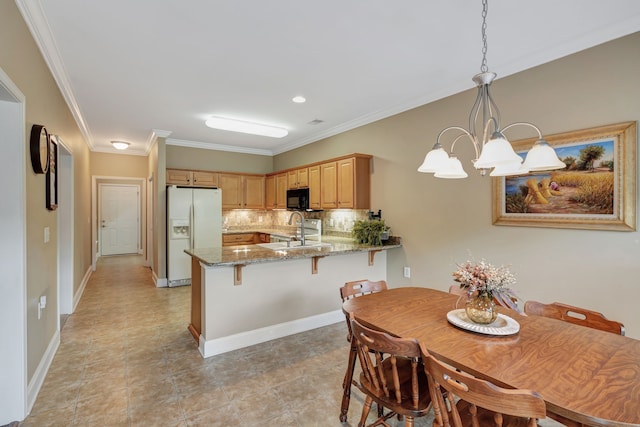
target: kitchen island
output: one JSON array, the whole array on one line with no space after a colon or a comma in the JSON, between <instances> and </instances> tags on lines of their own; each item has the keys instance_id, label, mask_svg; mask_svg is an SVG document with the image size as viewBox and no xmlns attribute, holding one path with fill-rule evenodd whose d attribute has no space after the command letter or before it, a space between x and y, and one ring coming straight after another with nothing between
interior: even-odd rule
<instances>
[{"instance_id":1,"label":"kitchen island","mask_svg":"<svg viewBox=\"0 0 640 427\"><path fill-rule=\"evenodd\" d=\"M346 282L363 279L386 280L386 251L401 247L400 239L394 236L384 246L373 246L354 244L352 239L323 237L322 242L314 242L303 248L275 248L271 245L248 245L187 250L192 257L192 303L190 331L198 343L201 356L207 357L338 322L344 321L338 289Z\"/></svg>"}]
</instances>

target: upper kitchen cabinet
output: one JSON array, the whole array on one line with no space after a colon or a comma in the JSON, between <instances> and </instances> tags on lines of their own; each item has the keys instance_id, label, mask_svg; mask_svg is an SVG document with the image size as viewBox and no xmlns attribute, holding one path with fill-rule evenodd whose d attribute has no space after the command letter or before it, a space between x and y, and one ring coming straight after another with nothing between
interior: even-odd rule
<instances>
[{"instance_id":1,"label":"upper kitchen cabinet","mask_svg":"<svg viewBox=\"0 0 640 427\"><path fill-rule=\"evenodd\" d=\"M286 209L286 195L288 179L286 173L283 173L276 175L276 208L281 209Z\"/></svg>"},{"instance_id":2,"label":"upper kitchen cabinet","mask_svg":"<svg viewBox=\"0 0 640 427\"><path fill-rule=\"evenodd\" d=\"M321 193L320 200L322 209L334 209L338 207L337 192L337 161L320 164L320 177L321 181L320 185Z\"/></svg>"},{"instance_id":3,"label":"upper kitchen cabinet","mask_svg":"<svg viewBox=\"0 0 640 427\"><path fill-rule=\"evenodd\" d=\"M218 174L214 172L188 170L170 169L166 169L166 184L169 185L192 186L203 187L218 187Z\"/></svg>"},{"instance_id":4,"label":"upper kitchen cabinet","mask_svg":"<svg viewBox=\"0 0 640 427\"><path fill-rule=\"evenodd\" d=\"M276 209L276 175L270 175L265 178L265 209Z\"/></svg>"},{"instance_id":5,"label":"upper kitchen cabinet","mask_svg":"<svg viewBox=\"0 0 640 427\"><path fill-rule=\"evenodd\" d=\"M287 173L279 173L281 174L268 175L265 179L265 205L266 209L286 209L286 193L288 181Z\"/></svg>"},{"instance_id":6,"label":"upper kitchen cabinet","mask_svg":"<svg viewBox=\"0 0 640 427\"><path fill-rule=\"evenodd\" d=\"M260 175L246 175L226 173L218 173L218 186L222 191L222 209L264 209L265 197L265 185L264 176Z\"/></svg>"},{"instance_id":7,"label":"upper kitchen cabinet","mask_svg":"<svg viewBox=\"0 0 640 427\"><path fill-rule=\"evenodd\" d=\"M243 176L244 184L244 208L249 209L265 209L265 177L263 176L245 175L247 176Z\"/></svg>"},{"instance_id":8,"label":"upper kitchen cabinet","mask_svg":"<svg viewBox=\"0 0 640 427\"><path fill-rule=\"evenodd\" d=\"M315 165L308 168L309 194L309 207L312 209L321 209L321 173L319 165Z\"/></svg>"},{"instance_id":9,"label":"upper kitchen cabinet","mask_svg":"<svg viewBox=\"0 0 640 427\"><path fill-rule=\"evenodd\" d=\"M332 162L324 163L320 165L321 173L321 205L323 209L332 209L336 208L347 209L370 209L370 166L371 156L357 155L353 157L342 158Z\"/></svg>"},{"instance_id":10,"label":"upper kitchen cabinet","mask_svg":"<svg viewBox=\"0 0 640 427\"><path fill-rule=\"evenodd\" d=\"M305 188L309 186L308 177L308 168L304 167L306 168L302 168L288 171L288 189Z\"/></svg>"}]
</instances>

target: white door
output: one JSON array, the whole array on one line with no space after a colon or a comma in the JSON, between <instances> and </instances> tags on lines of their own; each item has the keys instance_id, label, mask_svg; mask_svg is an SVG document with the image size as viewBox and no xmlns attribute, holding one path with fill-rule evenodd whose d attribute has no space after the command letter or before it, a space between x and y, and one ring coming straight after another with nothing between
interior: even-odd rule
<instances>
[{"instance_id":1,"label":"white door","mask_svg":"<svg viewBox=\"0 0 640 427\"><path fill-rule=\"evenodd\" d=\"M137 253L139 245L139 191L138 186L128 185L100 184L100 217L99 221L100 233L100 249L101 255L113 255Z\"/></svg>"}]
</instances>

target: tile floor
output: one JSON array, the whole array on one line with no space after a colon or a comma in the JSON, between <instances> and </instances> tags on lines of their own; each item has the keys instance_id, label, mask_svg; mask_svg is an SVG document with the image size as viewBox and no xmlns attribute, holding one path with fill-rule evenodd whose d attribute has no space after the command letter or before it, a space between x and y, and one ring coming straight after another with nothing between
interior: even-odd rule
<instances>
[{"instance_id":1,"label":"tile floor","mask_svg":"<svg viewBox=\"0 0 640 427\"><path fill-rule=\"evenodd\" d=\"M75 312L67 318L61 333L61 343L30 415L20 425L25 427L66 426L261 426L294 427L357 426L364 398L354 386L347 423L339 423L339 411L342 393L341 385L346 366L348 347L344 322L205 359L200 356L195 342L187 330L190 314L190 287L155 288L149 269L144 267L140 256L101 257ZM432 416L416 420L416 427L431 426ZM404 422L393 419L389 422L395 427L403 426ZM541 421L544 426L555 424Z\"/></svg>"},{"instance_id":2,"label":"tile floor","mask_svg":"<svg viewBox=\"0 0 640 427\"><path fill-rule=\"evenodd\" d=\"M190 308L190 287L155 288L149 269L142 265L140 256L101 257L74 314L68 317L61 332L61 343L32 411L21 426L278 426L356 426L364 399L354 387L348 423L342 424L338 420L341 397L341 384L347 360L346 324L340 323L206 359L201 357L187 328ZM427 420L421 420L417 426L431 425Z\"/></svg>"}]
</instances>

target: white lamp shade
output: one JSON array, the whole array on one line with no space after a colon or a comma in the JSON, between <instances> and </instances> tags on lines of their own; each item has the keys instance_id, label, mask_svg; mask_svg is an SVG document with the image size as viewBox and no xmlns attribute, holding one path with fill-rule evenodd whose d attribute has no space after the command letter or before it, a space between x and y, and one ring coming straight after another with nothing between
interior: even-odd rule
<instances>
[{"instance_id":1,"label":"white lamp shade","mask_svg":"<svg viewBox=\"0 0 640 427\"><path fill-rule=\"evenodd\" d=\"M441 147L439 148L435 148L428 152L422 164L418 169L418 172L427 173L434 173L442 169L447 167L449 162L449 157L445 150Z\"/></svg>"},{"instance_id":2,"label":"white lamp shade","mask_svg":"<svg viewBox=\"0 0 640 427\"><path fill-rule=\"evenodd\" d=\"M528 153L524 162L523 166L531 171L539 171L561 169L566 167L566 164L559 159L556 154L554 149L544 140L538 140Z\"/></svg>"},{"instance_id":3,"label":"white lamp shade","mask_svg":"<svg viewBox=\"0 0 640 427\"><path fill-rule=\"evenodd\" d=\"M486 169L495 167L506 164L512 164L523 160L516 154L511 145L503 136L499 138L493 138L486 143L482 148L480 156L474 165L476 169Z\"/></svg>"},{"instance_id":4,"label":"white lamp shade","mask_svg":"<svg viewBox=\"0 0 640 427\"><path fill-rule=\"evenodd\" d=\"M490 174L490 176L494 177L505 176L522 175L528 173L529 171L521 162L515 162L511 164L507 164L496 166Z\"/></svg>"},{"instance_id":5,"label":"white lamp shade","mask_svg":"<svg viewBox=\"0 0 640 427\"><path fill-rule=\"evenodd\" d=\"M468 177L468 174L464 170L462 166L460 161L455 157L450 157L447 162L447 166L435 172L434 177L440 178L453 179L459 179Z\"/></svg>"}]
</instances>

